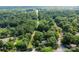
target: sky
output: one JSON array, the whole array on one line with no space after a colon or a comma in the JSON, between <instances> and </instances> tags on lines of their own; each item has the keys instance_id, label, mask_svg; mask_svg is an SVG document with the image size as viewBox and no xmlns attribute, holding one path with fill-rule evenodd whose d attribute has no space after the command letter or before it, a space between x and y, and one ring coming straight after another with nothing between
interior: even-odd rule
<instances>
[{"instance_id":1,"label":"sky","mask_svg":"<svg viewBox=\"0 0 79 59\"><path fill-rule=\"evenodd\" d=\"M79 0L0 0L0 6L79 6Z\"/></svg>"}]
</instances>

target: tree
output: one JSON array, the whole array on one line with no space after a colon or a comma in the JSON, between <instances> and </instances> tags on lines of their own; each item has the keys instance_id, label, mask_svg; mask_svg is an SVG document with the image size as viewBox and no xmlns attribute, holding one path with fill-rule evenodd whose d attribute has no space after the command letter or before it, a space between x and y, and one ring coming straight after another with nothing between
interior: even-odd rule
<instances>
[{"instance_id":1,"label":"tree","mask_svg":"<svg viewBox=\"0 0 79 59\"><path fill-rule=\"evenodd\" d=\"M74 35L70 33L65 33L63 37L62 43L65 45L68 45L72 43L74 38Z\"/></svg>"},{"instance_id":2,"label":"tree","mask_svg":"<svg viewBox=\"0 0 79 59\"><path fill-rule=\"evenodd\" d=\"M8 50L13 50L15 48L14 45L14 41L10 39L9 40L5 45L7 50L10 51Z\"/></svg>"},{"instance_id":3,"label":"tree","mask_svg":"<svg viewBox=\"0 0 79 59\"><path fill-rule=\"evenodd\" d=\"M33 40L34 44L33 42L34 46L39 46L39 43L43 41L44 37L44 34L41 32L39 31L37 31L35 32L34 41Z\"/></svg>"},{"instance_id":4,"label":"tree","mask_svg":"<svg viewBox=\"0 0 79 59\"><path fill-rule=\"evenodd\" d=\"M2 40L0 40L0 50L3 49L4 44Z\"/></svg>"},{"instance_id":5,"label":"tree","mask_svg":"<svg viewBox=\"0 0 79 59\"><path fill-rule=\"evenodd\" d=\"M75 34L77 32L77 28L69 24L66 24L65 26L64 24L63 31L73 33L71 34Z\"/></svg>"},{"instance_id":6,"label":"tree","mask_svg":"<svg viewBox=\"0 0 79 59\"><path fill-rule=\"evenodd\" d=\"M44 36L45 35L41 32L40 31L36 31L35 34L34 39L37 40L42 41L42 40Z\"/></svg>"},{"instance_id":7,"label":"tree","mask_svg":"<svg viewBox=\"0 0 79 59\"><path fill-rule=\"evenodd\" d=\"M8 35L7 33L10 31L8 29L4 28L0 28L0 38L4 38L9 36Z\"/></svg>"},{"instance_id":8,"label":"tree","mask_svg":"<svg viewBox=\"0 0 79 59\"><path fill-rule=\"evenodd\" d=\"M51 48L56 48L57 46L57 38L56 40L55 36L53 36L47 39L48 41L47 45L53 47Z\"/></svg>"},{"instance_id":9,"label":"tree","mask_svg":"<svg viewBox=\"0 0 79 59\"><path fill-rule=\"evenodd\" d=\"M43 32L44 31L48 31L50 27L49 26L47 21L45 20L41 20L39 25L37 29L39 31Z\"/></svg>"},{"instance_id":10,"label":"tree","mask_svg":"<svg viewBox=\"0 0 79 59\"><path fill-rule=\"evenodd\" d=\"M65 17L59 16L58 15L55 19L56 24L61 27L67 22L67 18Z\"/></svg>"},{"instance_id":11,"label":"tree","mask_svg":"<svg viewBox=\"0 0 79 59\"><path fill-rule=\"evenodd\" d=\"M27 47L26 43L24 41L20 40L16 40L15 45L15 46L18 52L19 51L26 51Z\"/></svg>"},{"instance_id":12,"label":"tree","mask_svg":"<svg viewBox=\"0 0 79 59\"><path fill-rule=\"evenodd\" d=\"M52 36L56 37L55 33L56 35L56 32L50 30L46 32L46 38L52 37Z\"/></svg>"},{"instance_id":13,"label":"tree","mask_svg":"<svg viewBox=\"0 0 79 59\"><path fill-rule=\"evenodd\" d=\"M43 49L42 47L40 51L43 52L52 52L54 50L50 47L43 47Z\"/></svg>"},{"instance_id":14,"label":"tree","mask_svg":"<svg viewBox=\"0 0 79 59\"><path fill-rule=\"evenodd\" d=\"M79 47L74 47L76 48L72 48L70 49L74 52L79 52Z\"/></svg>"},{"instance_id":15,"label":"tree","mask_svg":"<svg viewBox=\"0 0 79 59\"><path fill-rule=\"evenodd\" d=\"M77 45L78 47L79 43L79 36L78 35L74 35L74 38L73 43Z\"/></svg>"}]
</instances>

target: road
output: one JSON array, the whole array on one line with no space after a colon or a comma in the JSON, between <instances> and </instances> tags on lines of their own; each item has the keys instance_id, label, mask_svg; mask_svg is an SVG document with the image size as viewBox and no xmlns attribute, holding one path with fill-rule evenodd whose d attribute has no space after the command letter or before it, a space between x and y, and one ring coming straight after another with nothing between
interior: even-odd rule
<instances>
[{"instance_id":1,"label":"road","mask_svg":"<svg viewBox=\"0 0 79 59\"><path fill-rule=\"evenodd\" d=\"M12 40L13 38L13 37L9 37L9 38L5 38L1 39L0 40L4 41L2 42L4 43L8 42L10 38L11 38Z\"/></svg>"},{"instance_id":2,"label":"road","mask_svg":"<svg viewBox=\"0 0 79 59\"><path fill-rule=\"evenodd\" d=\"M61 34L60 37L59 37L57 42L58 46L58 48L54 51L57 52L64 52L64 47L61 42L62 36Z\"/></svg>"},{"instance_id":3,"label":"road","mask_svg":"<svg viewBox=\"0 0 79 59\"><path fill-rule=\"evenodd\" d=\"M35 30L31 36L31 40L29 41L28 48L32 48L32 43L34 39L35 33L36 32Z\"/></svg>"},{"instance_id":4,"label":"road","mask_svg":"<svg viewBox=\"0 0 79 59\"><path fill-rule=\"evenodd\" d=\"M76 33L76 35L79 35L79 33Z\"/></svg>"}]
</instances>

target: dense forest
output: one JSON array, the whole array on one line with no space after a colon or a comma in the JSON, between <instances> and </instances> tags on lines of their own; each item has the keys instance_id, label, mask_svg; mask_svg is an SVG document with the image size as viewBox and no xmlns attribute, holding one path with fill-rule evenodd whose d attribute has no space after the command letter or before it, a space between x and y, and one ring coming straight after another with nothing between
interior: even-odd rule
<instances>
[{"instance_id":1,"label":"dense forest","mask_svg":"<svg viewBox=\"0 0 79 59\"><path fill-rule=\"evenodd\" d=\"M22 51L22 52L26 51L33 52L31 51L38 52L57 52L57 49L62 49L64 53L65 52L78 52L79 50L79 33L78 35L79 31L79 10L69 10L71 9L65 10L57 10L49 9L51 10L47 9L29 9L31 8L27 9L28 8L22 9L18 9L19 8L15 9L1 9L0 12L0 51L3 52L18 52Z\"/></svg>"}]
</instances>

